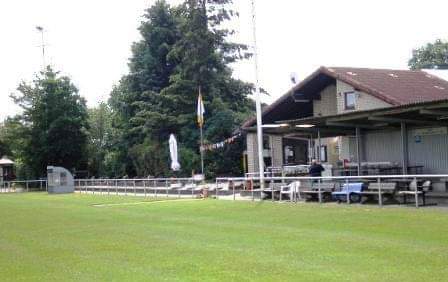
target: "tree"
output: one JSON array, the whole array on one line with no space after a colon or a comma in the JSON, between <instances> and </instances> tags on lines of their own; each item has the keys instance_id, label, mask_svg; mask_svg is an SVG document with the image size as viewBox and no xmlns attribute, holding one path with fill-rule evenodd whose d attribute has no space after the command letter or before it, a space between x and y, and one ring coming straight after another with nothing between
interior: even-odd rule
<instances>
[{"instance_id":1,"label":"tree","mask_svg":"<svg viewBox=\"0 0 448 282\"><path fill-rule=\"evenodd\" d=\"M0 155L6 155L13 159L15 163L16 176L20 179L29 179L34 176L30 168L24 161L24 152L26 144L28 144L29 140L28 135L28 130L22 122L20 116L16 116L14 117L8 117L3 123L0 127L0 142L3 146L0 149Z\"/></svg>"},{"instance_id":2,"label":"tree","mask_svg":"<svg viewBox=\"0 0 448 282\"><path fill-rule=\"evenodd\" d=\"M180 35L182 35L168 55L169 61L176 65L170 80L170 85L161 91L160 97L162 116L167 118L158 122L179 135L179 139L186 148L181 154L181 159L191 158L191 154L199 156L199 131L195 121L197 96L200 87L206 110L206 121L204 131L207 143L220 141L229 136L241 123L243 118L251 114L252 104L247 96L252 90L252 85L233 78L230 63L249 57L246 46L229 42L228 37L233 31L222 28L222 24L232 18L236 14L226 7L232 1L218 0L188 0L178 10ZM216 172L231 173L233 168L241 172L240 158L242 152L241 148L231 148L236 154L231 158L222 151L216 151L212 154L208 154L207 159L206 171L209 176ZM188 173L193 169L199 169L199 157L195 157L188 167L184 167L184 172ZM226 117L224 125L218 117ZM218 126L222 129L212 133ZM221 161L226 158L227 164Z\"/></svg>"},{"instance_id":3,"label":"tree","mask_svg":"<svg viewBox=\"0 0 448 282\"><path fill-rule=\"evenodd\" d=\"M448 42L442 41L441 39L437 39L434 43L429 43L422 47L417 49L414 49L412 58L408 62L409 67L414 70L419 69L436 69L434 68L443 69L448 69Z\"/></svg>"},{"instance_id":4,"label":"tree","mask_svg":"<svg viewBox=\"0 0 448 282\"><path fill-rule=\"evenodd\" d=\"M114 169L106 166L105 159L108 152L112 147L115 134L115 132L112 126L112 112L109 106L105 103L101 103L96 107L88 110L88 119L89 126L88 135L88 165L89 174L101 177L109 176Z\"/></svg>"},{"instance_id":5,"label":"tree","mask_svg":"<svg viewBox=\"0 0 448 282\"><path fill-rule=\"evenodd\" d=\"M85 169L87 161L86 149L87 139L87 107L84 99L78 95L78 90L71 82L69 78L58 73L47 67L47 69L36 76L35 80L30 84L23 82L18 87L18 94L11 96L14 100L23 110L23 114L18 117L23 126L23 150L22 157L25 165L29 167L34 177L39 177L45 175L47 165L63 166L69 169Z\"/></svg>"},{"instance_id":6,"label":"tree","mask_svg":"<svg viewBox=\"0 0 448 282\"><path fill-rule=\"evenodd\" d=\"M229 136L252 111L252 104L246 96L252 91L252 86L232 77L232 71L228 64L248 57L246 46L226 41L232 31L220 28L221 23L230 19L235 13L227 9L228 0L189 1L172 8L163 1L158 1L145 13L145 20L139 29L143 39L133 44L132 55L129 65L130 73L122 78L112 92L109 102L114 113L114 126L120 133L115 156L125 164L126 174L130 176L145 176L150 174L156 176L167 175L169 171L168 136L172 133L177 134L179 145L179 153L182 165L181 175L189 175L191 171L199 169L199 132L195 119L196 103L199 86L205 99L206 115L206 125L205 130L206 142L215 142ZM207 155L207 164L211 168L219 167L216 171L229 171L236 167L240 172L239 156L226 163L217 160L230 156L219 152ZM212 136L208 128L218 128L219 119L210 117L225 115L226 123ZM237 154L241 155L242 150L238 147Z\"/></svg>"},{"instance_id":7,"label":"tree","mask_svg":"<svg viewBox=\"0 0 448 282\"><path fill-rule=\"evenodd\" d=\"M170 76L174 67L167 60L167 55L178 38L177 22L172 8L164 1L157 1L153 6L146 10L144 21L139 28L142 40L133 44L132 49L132 56L129 61L130 73L122 78L117 86L113 89L109 103L113 112L113 127L120 132L117 136L110 164L115 160L124 164L123 173L130 175L136 175L145 176L151 174L163 174L165 166L160 166L158 161L148 161L152 159L162 159L165 163L167 155L163 145L163 136L159 135L156 128L161 125L156 125L157 117L160 113L158 106L158 97L161 90L169 85Z\"/></svg>"}]
</instances>

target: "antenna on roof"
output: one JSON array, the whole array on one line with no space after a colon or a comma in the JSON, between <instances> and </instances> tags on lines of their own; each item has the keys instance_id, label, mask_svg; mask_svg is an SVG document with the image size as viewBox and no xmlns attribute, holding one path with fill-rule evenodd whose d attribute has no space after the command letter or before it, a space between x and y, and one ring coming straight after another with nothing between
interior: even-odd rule
<instances>
[{"instance_id":1,"label":"antenna on roof","mask_svg":"<svg viewBox=\"0 0 448 282\"><path fill-rule=\"evenodd\" d=\"M299 81L297 73L293 72L290 74L290 79L293 85L296 85Z\"/></svg>"}]
</instances>

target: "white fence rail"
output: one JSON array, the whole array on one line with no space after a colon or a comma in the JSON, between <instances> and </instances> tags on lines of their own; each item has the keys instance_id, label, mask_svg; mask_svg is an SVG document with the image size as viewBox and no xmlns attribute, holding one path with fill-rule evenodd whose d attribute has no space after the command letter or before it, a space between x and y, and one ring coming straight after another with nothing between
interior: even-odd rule
<instances>
[{"instance_id":1,"label":"white fence rail","mask_svg":"<svg viewBox=\"0 0 448 282\"><path fill-rule=\"evenodd\" d=\"M23 181L4 181L0 182L0 193L11 193L20 192L41 191L48 191L47 180L25 180Z\"/></svg>"},{"instance_id":2,"label":"white fence rail","mask_svg":"<svg viewBox=\"0 0 448 282\"><path fill-rule=\"evenodd\" d=\"M75 190L84 193L101 193L99 194L132 195L136 196L140 195L156 197L171 197L169 196L184 197L189 196L194 197L202 193L204 187L196 182L194 178L154 178L150 179L75 179Z\"/></svg>"},{"instance_id":3,"label":"white fence rail","mask_svg":"<svg viewBox=\"0 0 448 282\"><path fill-rule=\"evenodd\" d=\"M335 176L313 177L264 177L264 185L260 185L260 177L242 177L220 178L216 179L216 187L227 185L232 192L234 200L243 194L248 198L253 200L258 199L266 199L274 201L279 200L288 200L294 202L309 199L313 199L321 203L330 200L335 200L339 202L353 203L355 198L359 202L366 197L368 201L373 199L381 206L390 202L407 204L409 198L413 198L416 207L420 206L420 200L425 204L426 197L434 185L445 186L448 181L448 175L374 175L370 176ZM358 190L353 190L357 185L354 183L358 183Z\"/></svg>"},{"instance_id":4,"label":"white fence rail","mask_svg":"<svg viewBox=\"0 0 448 282\"><path fill-rule=\"evenodd\" d=\"M413 204L418 208L421 204L427 204L424 199L435 185L446 187L448 182L448 175L377 175L375 176L335 176L313 177L284 177L264 176L264 185L261 185L259 177L232 177L218 178L212 183L201 183L192 178L162 178L140 179L75 179L75 190L81 193L126 195L160 197L202 197L213 196L218 199L239 200L256 200L287 201L296 202L306 200L314 200L320 203L334 200L346 203L373 201L381 206L388 203L403 203L407 204L409 199L413 200ZM47 180L32 180L30 181L10 181L1 183L0 192L47 191ZM448 191L444 190L447 197Z\"/></svg>"}]
</instances>

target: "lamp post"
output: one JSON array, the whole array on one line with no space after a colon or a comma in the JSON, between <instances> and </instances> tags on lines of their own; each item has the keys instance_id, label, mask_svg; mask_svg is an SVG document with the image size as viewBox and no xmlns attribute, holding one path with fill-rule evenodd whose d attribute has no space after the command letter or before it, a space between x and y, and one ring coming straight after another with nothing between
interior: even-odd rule
<instances>
[{"instance_id":1,"label":"lamp post","mask_svg":"<svg viewBox=\"0 0 448 282\"><path fill-rule=\"evenodd\" d=\"M258 162L259 167L260 187L262 191L264 188L264 171L263 148L263 136L262 129L261 96L259 83L258 64L257 42L256 29L256 19L255 0L251 0L252 14L253 36L254 67L255 73L256 100L256 112L257 128Z\"/></svg>"}]
</instances>

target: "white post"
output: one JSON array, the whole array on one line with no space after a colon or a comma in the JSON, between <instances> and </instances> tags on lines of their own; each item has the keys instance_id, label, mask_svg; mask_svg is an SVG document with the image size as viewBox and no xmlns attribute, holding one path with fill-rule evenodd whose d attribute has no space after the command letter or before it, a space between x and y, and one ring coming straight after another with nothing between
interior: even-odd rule
<instances>
[{"instance_id":1,"label":"white post","mask_svg":"<svg viewBox=\"0 0 448 282\"><path fill-rule=\"evenodd\" d=\"M418 196L418 185L417 178L414 178L415 186L415 203L417 209L419 207Z\"/></svg>"},{"instance_id":2,"label":"white post","mask_svg":"<svg viewBox=\"0 0 448 282\"><path fill-rule=\"evenodd\" d=\"M261 192L264 188L264 171L263 148L263 143L262 120L262 116L260 87L259 83L258 64L257 40L256 31L256 17L255 0L251 0L252 8L252 12L253 34L253 43L254 65L255 74L256 108L257 130L258 160L260 179L260 186Z\"/></svg>"},{"instance_id":3,"label":"white post","mask_svg":"<svg viewBox=\"0 0 448 282\"><path fill-rule=\"evenodd\" d=\"M381 207L383 203L382 200L382 193L381 180L382 179L378 178L378 202L380 207Z\"/></svg>"}]
</instances>

